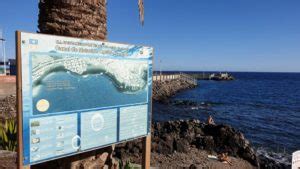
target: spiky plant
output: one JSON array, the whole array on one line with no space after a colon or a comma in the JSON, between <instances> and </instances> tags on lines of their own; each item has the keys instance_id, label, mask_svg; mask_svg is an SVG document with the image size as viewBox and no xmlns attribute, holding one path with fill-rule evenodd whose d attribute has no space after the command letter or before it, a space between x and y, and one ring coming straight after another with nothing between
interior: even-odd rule
<instances>
[{"instance_id":1,"label":"spiky plant","mask_svg":"<svg viewBox=\"0 0 300 169\"><path fill-rule=\"evenodd\" d=\"M3 149L10 151L16 151L17 143L17 125L15 120L13 119L8 119L5 121L5 125L0 127L0 144Z\"/></svg>"},{"instance_id":2,"label":"spiky plant","mask_svg":"<svg viewBox=\"0 0 300 169\"><path fill-rule=\"evenodd\" d=\"M124 169L133 169L133 167L130 161L126 161L126 165L125 163Z\"/></svg>"}]
</instances>

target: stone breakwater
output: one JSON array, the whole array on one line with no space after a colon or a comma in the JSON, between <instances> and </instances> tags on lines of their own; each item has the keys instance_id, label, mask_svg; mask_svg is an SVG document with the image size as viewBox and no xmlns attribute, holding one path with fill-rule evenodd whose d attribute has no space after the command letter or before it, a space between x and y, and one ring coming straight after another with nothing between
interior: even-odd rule
<instances>
[{"instance_id":1,"label":"stone breakwater","mask_svg":"<svg viewBox=\"0 0 300 169\"><path fill-rule=\"evenodd\" d=\"M189 82L182 79L173 79L175 80L158 81L154 81L153 84L153 95L152 97L154 101L165 102L167 102L169 97L170 97L183 90L194 88L196 87L194 84L190 83Z\"/></svg>"}]
</instances>

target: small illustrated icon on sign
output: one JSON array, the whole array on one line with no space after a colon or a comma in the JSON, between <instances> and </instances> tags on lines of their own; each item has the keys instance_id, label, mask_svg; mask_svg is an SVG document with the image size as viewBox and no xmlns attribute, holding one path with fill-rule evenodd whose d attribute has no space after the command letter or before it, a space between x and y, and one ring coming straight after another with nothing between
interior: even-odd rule
<instances>
[{"instance_id":1,"label":"small illustrated icon on sign","mask_svg":"<svg viewBox=\"0 0 300 169\"><path fill-rule=\"evenodd\" d=\"M36 105L37 110L41 112L45 112L49 109L50 105L51 104L47 101L48 100L42 99L38 101Z\"/></svg>"},{"instance_id":2,"label":"small illustrated icon on sign","mask_svg":"<svg viewBox=\"0 0 300 169\"><path fill-rule=\"evenodd\" d=\"M36 39L29 39L29 44L34 45L38 45L38 40Z\"/></svg>"}]
</instances>

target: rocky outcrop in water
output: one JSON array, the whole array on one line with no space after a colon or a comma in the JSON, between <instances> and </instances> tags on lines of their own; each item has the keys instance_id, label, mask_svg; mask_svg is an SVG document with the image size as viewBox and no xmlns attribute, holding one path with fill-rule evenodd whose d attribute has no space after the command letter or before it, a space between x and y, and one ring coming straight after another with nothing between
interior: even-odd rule
<instances>
[{"instance_id":1,"label":"rocky outcrop in water","mask_svg":"<svg viewBox=\"0 0 300 169\"><path fill-rule=\"evenodd\" d=\"M202 72L204 73L194 73L188 74L195 78L199 80L211 80L222 81L226 81L235 80L234 76L232 74L228 73L211 73L205 72L207 73Z\"/></svg>"},{"instance_id":2,"label":"rocky outcrop in water","mask_svg":"<svg viewBox=\"0 0 300 169\"><path fill-rule=\"evenodd\" d=\"M227 73L214 73L209 76L209 80L223 81L227 81L234 80L234 78L231 74Z\"/></svg>"}]
</instances>

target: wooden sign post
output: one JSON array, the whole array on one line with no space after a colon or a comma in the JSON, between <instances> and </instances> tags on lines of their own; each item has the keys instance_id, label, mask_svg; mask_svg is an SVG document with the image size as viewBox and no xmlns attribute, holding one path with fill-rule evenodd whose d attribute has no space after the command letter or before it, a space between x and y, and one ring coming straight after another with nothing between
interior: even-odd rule
<instances>
[{"instance_id":1,"label":"wooden sign post","mask_svg":"<svg viewBox=\"0 0 300 169\"><path fill-rule=\"evenodd\" d=\"M20 39L21 35L20 32L16 32L16 50L17 70L16 83L17 101L16 100L17 108L17 168L20 169L30 169L30 166L23 166L23 131L22 112L22 75L21 52L21 43Z\"/></svg>"},{"instance_id":2,"label":"wooden sign post","mask_svg":"<svg viewBox=\"0 0 300 169\"><path fill-rule=\"evenodd\" d=\"M146 169L150 169L151 155L151 134L147 135L149 136L143 138L143 154L142 158L143 156L142 163L142 168Z\"/></svg>"}]
</instances>

